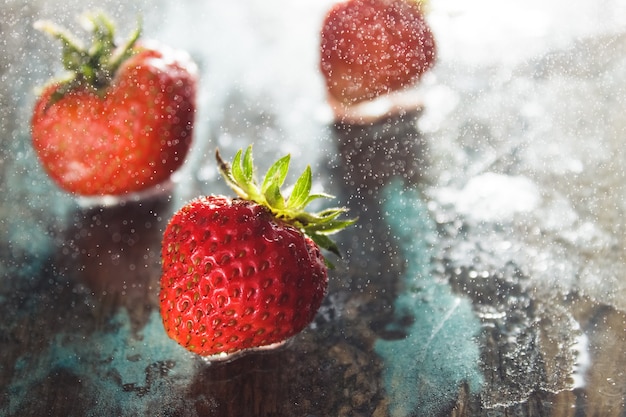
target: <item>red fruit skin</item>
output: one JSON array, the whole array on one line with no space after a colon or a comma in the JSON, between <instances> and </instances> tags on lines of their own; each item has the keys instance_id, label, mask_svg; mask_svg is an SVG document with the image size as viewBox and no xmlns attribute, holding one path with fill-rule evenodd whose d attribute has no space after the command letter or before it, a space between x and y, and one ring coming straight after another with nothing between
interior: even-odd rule
<instances>
[{"instance_id":1,"label":"red fruit skin","mask_svg":"<svg viewBox=\"0 0 626 417\"><path fill-rule=\"evenodd\" d=\"M197 198L185 206L172 217L164 233L162 252L163 270L161 281L160 305L164 328L169 336L190 351L203 356L209 356L224 353L230 354L283 341L303 330L313 319L323 300L328 282L326 265L317 245L297 229L278 220L264 207L248 201L217 196Z\"/></svg>"},{"instance_id":2,"label":"red fruit skin","mask_svg":"<svg viewBox=\"0 0 626 417\"><path fill-rule=\"evenodd\" d=\"M328 93L334 99L347 105L351 105L402 89L418 82L422 75L433 66L436 58L436 42L416 0L349 0L334 5L326 15L321 31L320 68L325 80Z\"/></svg>"},{"instance_id":3,"label":"red fruit skin","mask_svg":"<svg viewBox=\"0 0 626 417\"><path fill-rule=\"evenodd\" d=\"M196 104L197 68L186 54L155 44L138 45L138 52L122 64L116 73L112 82L103 95L88 87L72 90L57 101L50 101L59 84L49 85L37 99L31 121L31 129L33 146L46 172L63 190L85 196L118 195L144 190L167 180L183 163L191 145Z\"/></svg>"}]
</instances>

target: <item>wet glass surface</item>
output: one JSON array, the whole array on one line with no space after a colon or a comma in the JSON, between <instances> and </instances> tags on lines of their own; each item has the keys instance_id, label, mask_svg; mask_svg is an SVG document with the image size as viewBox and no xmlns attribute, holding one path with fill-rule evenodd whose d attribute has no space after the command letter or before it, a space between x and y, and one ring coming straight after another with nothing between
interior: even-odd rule
<instances>
[{"instance_id":1,"label":"wet glass surface","mask_svg":"<svg viewBox=\"0 0 626 417\"><path fill-rule=\"evenodd\" d=\"M0 28L0 182L0 415L349 416L626 416L626 306L625 247L626 177L623 141L626 134L626 6L622 1L475 1L431 0L428 17L440 49L439 61L418 87L424 110L405 112L365 125L333 122L317 65L319 26L332 1L248 1L108 2L96 4L118 20L121 33L127 33L142 13L146 36L188 51L202 70L194 145L187 162L163 194L101 207L58 191L40 168L30 145L29 120L36 88L59 71L59 46L32 28L34 20L47 17L77 29L74 17L97 3L6 1ZM229 193L219 178L212 154L217 146L227 156L252 143L261 169L278 157L291 152L294 174L312 164L316 181L359 217L359 223L339 236L343 257L331 273L329 292L314 322L282 348L212 365L184 350L165 335L159 315L160 239L168 218L188 200L200 194Z\"/></svg>"}]
</instances>

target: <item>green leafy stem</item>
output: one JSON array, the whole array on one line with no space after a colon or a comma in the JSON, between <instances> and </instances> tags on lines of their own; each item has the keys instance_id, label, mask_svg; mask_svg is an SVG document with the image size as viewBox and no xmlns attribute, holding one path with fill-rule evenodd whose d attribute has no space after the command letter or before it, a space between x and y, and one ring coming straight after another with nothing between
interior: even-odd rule
<instances>
[{"instance_id":1,"label":"green leafy stem","mask_svg":"<svg viewBox=\"0 0 626 417\"><path fill-rule=\"evenodd\" d=\"M115 25L104 13L87 13L82 16L81 21L83 27L92 33L93 39L92 44L88 47L66 29L48 20L35 21L34 28L62 41L63 46L62 61L65 69L70 72L69 78L63 81L61 86L53 100L57 100L72 89L80 85L93 87L98 92L104 91L123 62L135 53L135 45L141 34L141 20L136 28L122 45L117 46L115 38Z\"/></svg>"},{"instance_id":2,"label":"green leafy stem","mask_svg":"<svg viewBox=\"0 0 626 417\"><path fill-rule=\"evenodd\" d=\"M311 193L312 187L312 173L309 165L296 181L289 196L283 196L281 189L287 176L290 162L290 155L285 155L274 163L267 171L260 186L255 177L251 145L245 151L239 150L234 157L232 166L223 160L218 149L216 153L218 167L223 177L236 194L243 199L250 200L266 207L278 218L298 228L319 246L341 257L339 249L329 236L355 223L358 219L338 219L342 214L347 212L347 208L339 207L329 208L318 212L308 213L305 209L311 202L320 198L335 198L327 193Z\"/></svg>"}]
</instances>

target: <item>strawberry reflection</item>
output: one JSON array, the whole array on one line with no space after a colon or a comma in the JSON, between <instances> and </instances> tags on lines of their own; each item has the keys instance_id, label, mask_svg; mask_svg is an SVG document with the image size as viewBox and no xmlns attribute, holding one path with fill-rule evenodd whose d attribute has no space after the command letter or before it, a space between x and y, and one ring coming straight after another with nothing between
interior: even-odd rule
<instances>
[{"instance_id":1,"label":"strawberry reflection","mask_svg":"<svg viewBox=\"0 0 626 417\"><path fill-rule=\"evenodd\" d=\"M352 233L343 236L342 246L350 268L338 277L342 290L348 292L350 298L346 303L346 313L358 320L367 319L370 328L379 337L389 339L402 338L404 334L402 329L413 320L409 317L399 323L392 317L392 306L397 294L397 278L401 275L406 262L399 254L398 242L390 233L381 213L381 194L385 186L393 181L401 181L407 187L417 187L425 180L428 167L427 150L423 136L416 125L422 111L418 109L394 114L370 123L353 124L345 122L335 123L332 130L338 153L334 175L338 177L333 182L341 185L340 193L350 209L350 213L360 218ZM390 327L392 319L397 322Z\"/></svg>"},{"instance_id":2,"label":"strawberry reflection","mask_svg":"<svg viewBox=\"0 0 626 417\"><path fill-rule=\"evenodd\" d=\"M162 233L171 212L169 198L162 194L136 201L129 201L106 207L97 206L77 209L70 215L68 228L64 231L57 265L76 279L77 283L91 293L96 309L103 309L97 317L108 317L119 307L124 307L128 310L134 330L141 329L146 322L151 311L158 307L158 296L160 273L160 252Z\"/></svg>"},{"instance_id":3,"label":"strawberry reflection","mask_svg":"<svg viewBox=\"0 0 626 417\"><path fill-rule=\"evenodd\" d=\"M347 193L354 199L361 200L354 209L362 211L367 203L378 203L378 193L382 186L394 179L400 179L408 185L419 185L428 167L427 152L422 134L416 125L421 114L421 108L410 112L400 112L370 123L359 124L340 122L334 124L333 133L340 159L340 167Z\"/></svg>"}]
</instances>

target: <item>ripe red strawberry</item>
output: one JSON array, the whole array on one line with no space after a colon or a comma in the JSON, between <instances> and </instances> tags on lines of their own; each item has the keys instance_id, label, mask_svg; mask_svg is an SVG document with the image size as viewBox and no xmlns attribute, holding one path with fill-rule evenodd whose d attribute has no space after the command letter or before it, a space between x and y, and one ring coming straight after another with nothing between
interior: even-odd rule
<instances>
[{"instance_id":1,"label":"ripe red strawberry","mask_svg":"<svg viewBox=\"0 0 626 417\"><path fill-rule=\"evenodd\" d=\"M251 148L247 148L242 160L242 150L236 154L231 169L217 154L221 172L240 198L232 199L222 196L200 197L187 204L172 217L164 233L162 249L162 269L160 304L164 327L169 336L193 353L214 358L228 358L230 354L280 343L304 329L312 320L322 302L327 286L327 268L319 246L338 254L337 246L326 236L355 222L336 218L346 210L339 208L328 209L317 213L308 213L303 210L313 199L330 196L323 194L311 194L311 171L308 167L297 181L288 199L283 198L279 190L286 177L289 161L288 154L269 168L261 187L254 181Z\"/></svg>"},{"instance_id":2,"label":"ripe red strawberry","mask_svg":"<svg viewBox=\"0 0 626 417\"><path fill-rule=\"evenodd\" d=\"M418 0L347 0L334 5L326 15L321 32L321 49L320 67L325 79L328 92L331 98L346 105L351 105L402 89L416 83L427 70L434 65L436 54L436 46L434 37L424 17Z\"/></svg>"},{"instance_id":3,"label":"ripe red strawberry","mask_svg":"<svg viewBox=\"0 0 626 417\"><path fill-rule=\"evenodd\" d=\"M94 34L93 45L88 48L82 46L62 29L48 22L39 22L38 27L61 40L64 45L63 63L71 75L69 79L53 82L44 88L35 105L31 123L33 145L46 172L59 186L67 191L83 195L119 195L144 190L167 180L183 163L191 144L194 118L197 77L197 68L186 53L153 43L138 41L140 29L136 30L124 45L115 46L113 25L104 15L94 15L88 19Z\"/></svg>"}]
</instances>

